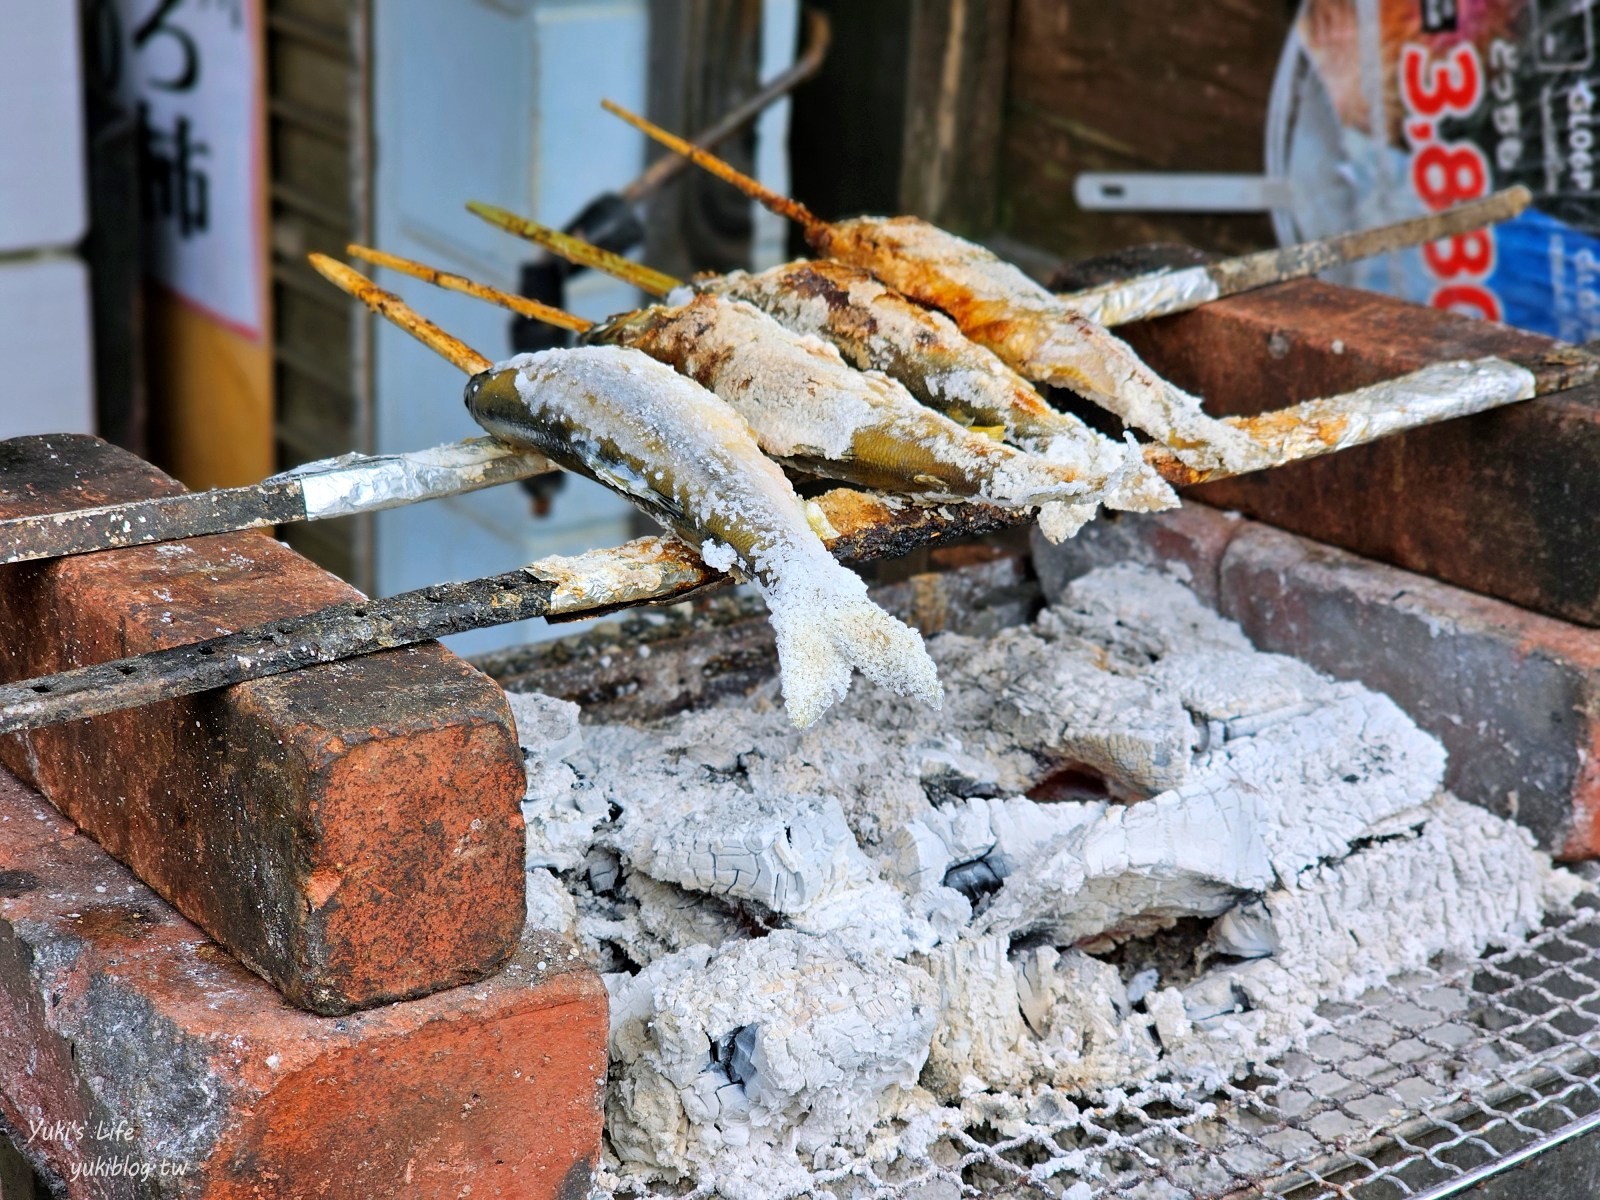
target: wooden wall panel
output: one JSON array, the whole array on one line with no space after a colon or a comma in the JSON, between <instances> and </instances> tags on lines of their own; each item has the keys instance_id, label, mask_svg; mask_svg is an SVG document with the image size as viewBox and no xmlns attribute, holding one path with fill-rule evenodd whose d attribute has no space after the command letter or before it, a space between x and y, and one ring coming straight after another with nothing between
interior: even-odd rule
<instances>
[{"instance_id":1,"label":"wooden wall panel","mask_svg":"<svg viewBox=\"0 0 1600 1200\"><path fill-rule=\"evenodd\" d=\"M1179 241L1218 251L1239 251L1274 244L1266 217L1241 215L1089 214L1078 209L1072 198L1073 181L1081 170L1178 170L1258 173L1262 168L1265 117L1271 80L1292 19L1287 0L1139 0L1127 4L1100 0L1013 0L1000 171L1000 229L1008 236L1071 259L1142 242Z\"/></svg>"}]
</instances>

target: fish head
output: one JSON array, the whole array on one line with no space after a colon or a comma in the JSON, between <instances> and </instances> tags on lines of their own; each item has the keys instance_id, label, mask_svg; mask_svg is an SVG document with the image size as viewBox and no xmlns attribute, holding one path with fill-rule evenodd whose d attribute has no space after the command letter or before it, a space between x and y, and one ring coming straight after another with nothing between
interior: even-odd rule
<instances>
[{"instance_id":1,"label":"fish head","mask_svg":"<svg viewBox=\"0 0 1600 1200\"><path fill-rule=\"evenodd\" d=\"M477 423L496 437L513 442L526 442L529 419L529 408L518 389L519 369L500 365L481 372L471 377L466 384L464 398L467 409Z\"/></svg>"}]
</instances>

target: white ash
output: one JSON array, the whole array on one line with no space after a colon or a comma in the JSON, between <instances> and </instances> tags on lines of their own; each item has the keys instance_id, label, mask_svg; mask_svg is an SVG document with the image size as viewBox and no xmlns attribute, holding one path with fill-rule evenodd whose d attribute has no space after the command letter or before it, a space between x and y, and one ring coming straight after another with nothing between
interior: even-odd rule
<instances>
[{"instance_id":1,"label":"white ash","mask_svg":"<svg viewBox=\"0 0 1600 1200\"><path fill-rule=\"evenodd\" d=\"M541 729L558 756L529 747L530 916L575 934L608 975L615 1002L607 1130L614 1169L664 1180L693 1179L729 1196L789 1195L843 1154L890 1163L910 1141L935 1142L955 1121L1008 1121L1055 1096L1161 1078L1212 1083L1303 1042L1319 1029L1315 1008L1443 953L1470 955L1517 937L1574 894L1575 878L1553 869L1522 829L1440 792L1444 753L1386 698L1251 648L1238 629L1203 607L1173 578L1120 566L1085 576L1034 623L983 640L944 634L928 642L949 692L943 714L912 707L877 689L858 689L820 726L798 731L784 721L775 685L742 701L641 726L588 725L575 746L568 709L519 699L519 726Z\"/></svg>"}]
</instances>

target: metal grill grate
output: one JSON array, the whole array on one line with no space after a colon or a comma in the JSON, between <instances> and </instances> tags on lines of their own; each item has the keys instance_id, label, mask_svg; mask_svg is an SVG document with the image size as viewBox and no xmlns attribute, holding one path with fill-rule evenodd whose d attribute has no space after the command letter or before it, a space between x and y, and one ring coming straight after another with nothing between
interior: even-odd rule
<instances>
[{"instance_id":1,"label":"metal grill grate","mask_svg":"<svg viewBox=\"0 0 1600 1200\"><path fill-rule=\"evenodd\" d=\"M887 1166L842 1160L816 1172L812 1189L782 1195L952 1200L959 1196L1068 1197L1072 1200L1240 1200L1258 1195L1303 1200L1444 1200L1511 1166L1600 1125L1600 901L1585 897L1575 912L1555 919L1519 945L1470 961L1447 961L1427 971L1407 973L1351 1002L1323 1006L1329 1025L1303 1050L1259 1067L1253 1077L1204 1092L1160 1082L1084 1096L1051 1093L1033 1101L1024 1120L969 1128ZM614 1175L601 1183L618 1197L660 1194ZM708 1181L687 1196L714 1196Z\"/></svg>"}]
</instances>

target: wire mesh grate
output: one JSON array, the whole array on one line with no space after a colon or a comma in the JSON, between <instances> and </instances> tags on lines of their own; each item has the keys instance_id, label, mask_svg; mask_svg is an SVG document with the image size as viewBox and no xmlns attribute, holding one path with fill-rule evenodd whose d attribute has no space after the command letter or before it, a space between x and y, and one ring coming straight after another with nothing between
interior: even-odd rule
<instances>
[{"instance_id":1,"label":"wire mesh grate","mask_svg":"<svg viewBox=\"0 0 1600 1200\"><path fill-rule=\"evenodd\" d=\"M1290 1200L1439 1200L1462 1193L1463 1186L1600 1119L1600 901L1586 896L1571 913L1552 917L1525 941L1472 960L1447 960L1397 977L1353 1002L1323 1005L1325 1024L1305 1047L1209 1091L1156 1081L1082 1095L1050 1092L1030 1098L1016 1119L969 1124L885 1164L857 1157L819 1163L809 1188L782 1194L797 1197L903 1197L909 1200L954 1200L962 1196L1066 1197L1070 1200L1242 1200L1277 1196ZM600 1192L621 1197L717 1195L714 1182L666 1194L637 1179L605 1173Z\"/></svg>"}]
</instances>

